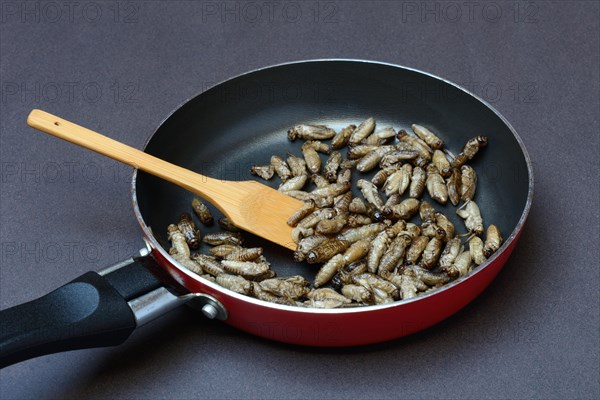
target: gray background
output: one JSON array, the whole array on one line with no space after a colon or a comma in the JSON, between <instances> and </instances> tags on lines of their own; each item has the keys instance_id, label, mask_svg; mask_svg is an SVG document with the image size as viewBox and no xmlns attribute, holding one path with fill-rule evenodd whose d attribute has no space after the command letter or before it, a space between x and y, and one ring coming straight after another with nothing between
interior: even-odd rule
<instances>
[{"instance_id":1,"label":"gray background","mask_svg":"<svg viewBox=\"0 0 600 400\"><path fill-rule=\"evenodd\" d=\"M188 309L180 309L139 330L121 347L78 351L42 357L0 371L0 398L349 398L599 398L599 209L598 205L599 59L599 3L595 1L533 2L311 1L304 2L138 1L25 2L2 1L0 34L1 112L1 309L30 300L85 272L118 261L142 247L141 235L130 206L129 185L130 170L102 157L37 132L25 126L26 115L34 107L42 108L140 148L164 117L186 99L219 81L252 69L293 60L334 57L372 59L419 68L461 84L493 104L518 130L534 161L536 185L533 208L519 244L501 274L483 295L452 318L422 333L380 345L340 350L300 348L266 341L207 320Z\"/></svg>"}]
</instances>

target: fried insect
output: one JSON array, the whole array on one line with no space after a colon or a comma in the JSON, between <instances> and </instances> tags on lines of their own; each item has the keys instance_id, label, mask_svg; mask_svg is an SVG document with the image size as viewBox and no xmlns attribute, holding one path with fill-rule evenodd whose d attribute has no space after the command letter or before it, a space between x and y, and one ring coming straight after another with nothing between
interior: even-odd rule
<instances>
[{"instance_id":1,"label":"fried insect","mask_svg":"<svg viewBox=\"0 0 600 400\"><path fill-rule=\"evenodd\" d=\"M295 226L302 228L311 228L316 226L321 220L333 218L335 215L335 210L328 208L324 208L322 209L318 209L314 211L298 222Z\"/></svg>"},{"instance_id":2,"label":"fried insect","mask_svg":"<svg viewBox=\"0 0 600 400\"><path fill-rule=\"evenodd\" d=\"M412 240L421 234L421 228L417 225L413 223L407 223L404 231L400 232L406 234L411 237Z\"/></svg>"},{"instance_id":3,"label":"fried insect","mask_svg":"<svg viewBox=\"0 0 600 400\"><path fill-rule=\"evenodd\" d=\"M333 151L330 155L325 164L324 169L324 175L327 180L332 183L337 180L337 172L342 161L342 154L338 151Z\"/></svg>"},{"instance_id":4,"label":"fried insect","mask_svg":"<svg viewBox=\"0 0 600 400\"><path fill-rule=\"evenodd\" d=\"M445 240L446 234L445 230L440 227L433 221L428 221L421 224L422 232L422 234L430 238L437 238L441 240Z\"/></svg>"},{"instance_id":5,"label":"fried insect","mask_svg":"<svg viewBox=\"0 0 600 400\"><path fill-rule=\"evenodd\" d=\"M339 240L349 241L351 243L362 239L366 237L371 237L376 235L386 227L386 225L382 223L371 223L373 224L365 225L360 227L348 229L337 235L336 239Z\"/></svg>"},{"instance_id":6,"label":"fried insect","mask_svg":"<svg viewBox=\"0 0 600 400\"><path fill-rule=\"evenodd\" d=\"M425 200L424 200L420 202L419 209L420 219L424 222L431 221L435 220L435 214L436 210L435 209L430 203Z\"/></svg>"},{"instance_id":7,"label":"fried insect","mask_svg":"<svg viewBox=\"0 0 600 400\"><path fill-rule=\"evenodd\" d=\"M446 183L447 188L448 196L451 202L454 206L458 205L461 198L461 174L458 168L453 168L450 177L447 178Z\"/></svg>"},{"instance_id":8,"label":"fried insect","mask_svg":"<svg viewBox=\"0 0 600 400\"><path fill-rule=\"evenodd\" d=\"M340 169L343 170L349 170L355 167L359 160L357 159L344 159L340 165Z\"/></svg>"},{"instance_id":9,"label":"fried insect","mask_svg":"<svg viewBox=\"0 0 600 400\"><path fill-rule=\"evenodd\" d=\"M473 261L476 265L480 265L486 261L486 257L484 253L484 244L481 238L477 236L473 235L468 242L469 247L469 251L472 257Z\"/></svg>"},{"instance_id":10,"label":"fried insect","mask_svg":"<svg viewBox=\"0 0 600 400\"><path fill-rule=\"evenodd\" d=\"M346 297L354 301L359 302L367 303L371 301L372 295L371 291L367 288L361 285L347 284L349 285L344 285L341 289L342 294Z\"/></svg>"},{"instance_id":11,"label":"fried insect","mask_svg":"<svg viewBox=\"0 0 600 400\"><path fill-rule=\"evenodd\" d=\"M279 187L278 190L282 192L286 192L292 190L301 190L304 186L308 180L308 176L306 175L298 175L300 176L295 176L282 183Z\"/></svg>"},{"instance_id":12,"label":"fried insect","mask_svg":"<svg viewBox=\"0 0 600 400\"><path fill-rule=\"evenodd\" d=\"M304 238L299 241L296 250L293 255L294 261L299 262L303 261L308 253L315 248L324 242L328 240L328 237L323 235L313 235Z\"/></svg>"},{"instance_id":13,"label":"fried insect","mask_svg":"<svg viewBox=\"0 0 600 400\"><path fill-rule=\"evenodd\" d=\"M489 258L492 254L498 250L503 240L499 230L496 226L492 224L493 225L489 225L486 234L486 238L483 252L485 256Z\"/></svg>"},{"instance_id":14,"label":"fried insect","mask_svg":"<svg viewBox=\"0 0 600 400\"><path fill-rule=\"evenodd\" d=\"M349 142L351 144L357 144L364 139L374 131L376 125L375 120L372 116L364 121L355 129L350 137Z\"/></svg>"},{"instance_id":15,"label":"fried insect","mask_svg":"<svg viewBox=\"0 0 600 400\"><path fill-rule=\"evenodd\" d=\"M189 247L194 250L198 249L200 245L200 231L196 227L194 221L189 213L182 213L180 217L179 221L177 225L179 229L184 236Z\"/></svg>"},{"instance_id":16,"label":"fried insect","mask_svg":"<svg viewBox=\"0 0 600 400\"><path fill-rule=\"evenodd\" d=\"M392 212L395 218L405 219L405 220L409 219L418 212L420 203L418 199L411 198L407 198L397 205L391 207Z\"/></svg>"},{"instance_id":17,"label":"fried insect","mask_svg":"<svg viewBox=\"0 0 600 400\"><path fill-rule=\"evenodd\" d=\"M259 247L253 248L239 248L234 250L228 254L224 256L224 260L247 261L253 261L259 258L263 253L263 248Z\"/></svg>"},{"instance_id":18,"label":"fried insect","mask_svg":"<svg viewBox=\"0 0 600 400\"><path fill-rule=\"evenodd\" d=\"M468 161L474 158L480 149L487 146L488 140L487 136L478 136L468 140L464 146L461 152L452 160L451 165L454 168L459 168L463 165Z\"/></svg>"},{"instance_id":19,"label":"fried insect","mask_svg":"<svg viewBox=\"0 0 600 400\"><path fill-rule=\"evenodd\" d=\"M392 303L395 299L382 289L378 287L372 287L373 299L374 304L383 304ZM399 299L399 294L398 297Z\"/></svg>"},{"instance_id":20,"label":"fried insect","mask_svg":"<svg viewBox=\"0 0 600 400\"><path fill-rule=\"evenodd\" d=\"M449 276L454 279L461 277L467 274L469 270L471 263L471 256L468 250L459 254L454 262L446 271Z\"/></svg>"},{"instance_id":21,"label":"fried insect","mask_svg":"<svg viewBox=\"0 0 600 400\"><path fill-rule=\"evenodd\" d=\"M360 198L353 198L350 203L349 206L349 211L353 213L364 214L368 213L367 212L367 207L363 200Z\"/></svg>"},{"instance_id":22,"label":"fried insect","mask_svg":"<svg viewBox=\"0 0 600 400\"><path fill-rule=\"evenodd\" d=\"M330 259L334 256L347 250L353 242L346 240L330 239L323 242L307 252L306 261L311 264L322 262Z\"/></svg>"},{"instance_id":23,"label":"fried insect","mask_svg":"<svg viewBox=\"0 0 600 400\"><path fill-rule=\"evenodd\" d=\"M433 149L439 149L443 147L443 141L432 132L426 128L422 126L416 124L412 124L411 127L415 134L421 139L429 146Z\"/></svg>"},{"instance_id":24,"label":"fried insect","mask_svg":"<svg viewBox=\"0 0 600 400\"><path fill-rule=\"evenodd\" d=\"M243 247L236 245L226 244L222 244L224 245L219 245L211 248L209 249L209 253L214 256L219 258L223 258L229 254L237 250L242 249L243 249Z\"/></svg>"},{"instance_id":25,"label":"fried insect","mask_svg":"<svg viewBox=\"0 0 600 400\"><path fill-rule=\"evenodd\" d=\"M471 167L467 165L463 165L461 168L461 187L460 185L461 201L466 202L473 199L476 190L477 182L477 176L475 170Z\"/></svg>"},{"instance_id":26,"label":"fried insect","mask_svg":"<svg viewBox=\"0 0 600 400\"><path fill-rule=\"evenodd\" d=\"M260 285L262 289L277 296L289 298L296 300L306 295L310 291L309 286L310 283L302 277L298 275L286 278L277 278L267 279L260 282Z\"/></svg>"},{"instance_id":27,"label":"fried insect","mask_svg":"<svg viewBox=\"0 0 600 400\"><path fill-rule=\"evenodd\" d=\"M314 235L314 233L315 233L313 228L308 228L294 227L292 230L292 239L297 245L303 238Z\"/></svg>"},{"instance_id":28,"label":"fried insect","mask_svg":"<svg viewBox=\"0 0 600 400\"><path fill-rule=\"evenodd\" d=\"M343 129L332 138L331 144L333 149L337 150L347 145L348 142L352 134L356 128L356 125L351 124Z\"/></svg>"},{"instance_id":29,"label":"fried insect","mask_svg":"<svg viewBox=\"0 0 600 400\"><path fill-rule=\"evenodd\" d=\"M300 221L313 212L315 208L315 204L313 200L309 200L288 219L287 224L293 227L297 225Z\"/></svg>"},{"instance_id":30,"label":"fried insect","mask_svg":"<svg viewBox=\"0 0 600 400\"><path fill-rule=\"evenodd\" d=\"M309 172L313 174L317 174L320 170L321 166L321 160L312 142L305 142L302 146L301 150L303 154Z\"/></svg>"},{"instance_id":31,"label":"fried insect","mask_svg":"<svg viewBox=\"0 0 600 400\"><path fill-rule=\"evenodd\" d=\"M382 276L389 281L399 288L399 297L404 300L412 298L416 296L418 289L417 285L422 286L420 285L425 285L424 290L428 287L420 281L412 276L403 275L390 273L384 273Z\"/></svg>"},{"instance_id":32,"label":"fried insect","mask_svg":"<svg viewBox=\"0 0 600 400\"><path fill-rule=\"evenodd\" d=\"M199 275L203 275L204 273L203 269L198 263L186 256L182 255L178 253L176 253L171 256L175 259L175 260L181 264L189 270Z\"/></svg>"},{"instance_id":33,"label":"fried insect","mask_svg":"<svg viewBox=\"0 0 600 400\"><path fill-rule=\"evenodd\" d=\"M331 197L335 197L348 191L351 187L351 183L333 183L326 187L316 189L311 192L311 196Z\"/></svg>"},{"instance_id":34,"label":"fried insect","mask_svg":"<svg viewBox=\"0 0 600 400\"><path fill-rule=\"evenodd\" d=\"M427 285L433 286L434 285L442 285L449 282L451 279L448 275L444 273L434 272L422 268L415 265L406 268L412 270L417 278Z\"/></svg>"},{"instance_id":35,"label":"fried insect","mask_svg":"<svg viewBox=\"0 0 600 400\"><path fill-rule=\"evenodd\" d=\"M399 193L394 193L390 195L385 203L383 211L383 216L388 219L392 219L394 217L394 213L392 209L396 205L400 204L401 201L401 197Z\"/></svg>"},{"instance_id":36,"label":"fried insect","mask_svg":"<svg viewBox=\"0 0 600 400\"><path fill-rule=\"evenodd\" d=\"M409 186L412 172L412 166L409 164L404 164L401 168L388 177L383 187L386 195L389 196L395 193L402 195L406 190Z\"/></svg>"},{"instance_id":37,"label":"fried insect","mask_svg":"<svg viewBox=\"0 0 600 400\"><path fill-rule=\"evenodd\" d=\"M406 253L406 264L416 264L421 255L429 242L429 237L421 235L416 237L412 240L411 244Z\"/></svg>"},{"instance_id":38,"label":"fried insect","mask_svg":"<svg viewBox=\"0 0 600 400\"><path fill-rule=\"evenodd\" d=\"M398 170L398 166L393 166L385 168L378 170L370 181L376 186L379 187L381 186L387 181L388 177Z\"/></svg>"},{"instance_id":39,"label":"fried insect","mask_svg":"<svg viewBox=\"0 0 600 400\"><path fill-rule=\"evenodd\" d=\"M442 251L442 241L436 237L432 237L429 241L422 254L422 259L419 266L426 269L431 270L435 265L437 263Z\"/></svg>"},{"instance_id":40,"label":"fried insect","mask_svg":"<svg viewBox=\"0 0 600 400\"><path fill-rule=\"evenodd\" d=\"M334 200L334 196L328 195L322 196L311 194L309 198L313 200L315 203L316 207L321 208L325 208L333 206Z\"/></svg>"},{"instance_id":41,"label":"fried insect","mask_svg":"<svg viewBox=\"0 0 600 400\"><path fill-rule=\"evenodd\" d=\"M269 292L264 290L260 284L260 282L252 282L252 293L257 299L277 304L295 306L296 302L292 299L288 297L275 295Z\"/></svg>"},{"instance_id":42,"label":"fried insect","mask_svg":"<svg viewBox=\"0 0 600 400\"><path fill-rule=\"evenodd\" d=\"M482 219L479 208L474 201L468 201L455 212L463 219L464 219L465 225L469 232L479 235L483 233L484 228Z\"/></svg>"},{"instance_id":43,"label":"fried insect","mask_svg":"<svg viewBox=\"0 0 600 400\"><path fill-rule=\"evenodd\" d=\"M432 149L423 141L420 138L409 135L405 130L400 130L397 135L397 137L400 141L405 143L412 147L412 149L418 152L418 156L425 162L429 162L432 157Z\"/></svg>"},{"instance_id":44,"label":"fried insect","mask_svg":"<svg viewBox=\"0 0 600 400\"><path fill-rule=\"evenodd\" d=\"M385 232L388 236L388 238L392 239L396 238L401 232L407 233L405 231L407 223L403 220L398 220L396 223L390 226L385 229Z\"/></svg>"},{"instance_id":45,"label":"fried insect","mask_svg":"<svg viewBox=\"0 0 600 400\"><path fill-rule=\"evenodd\" d=\"M247 295L251 293L252 289L252 283L244 278L240 276L223 273L216 276L216 283L224 287L237 293L243 294Z\"/></svg>"},{"instance_id":46,"label":"fried insect","mask_svg":"<svg viewBox=\"0 0 600 400\"><path fill-rule=\"evenodd\" d=\"M395 146L380 146L366 154L365 156L360 159L356 166L357 170L361 172L367 172L375 168L386 154L393 152L395 150Z\"/></svg>"},{"instance_id":47,"label":"fried insect","mask_svg":"<svg viewBox=\"0 0 600 400\"><path fill-rule=\"evenodd\" d=\"M461 240L458 238L453 238L448 241L440 257L439 262L439 266L441 271L446 271L453 263L461 250Z\"/></svg>"},{"instance_id":48,"label":"fried insect","mask_svg":"<svg viewBox=\"0 0 600 400\"><path fill-rule=\"evenodd\" d=\"M315 151L325 154L330 154L330 149L329 145L320 141L316 140L313 140L305 142L303 146L311 147L315 149Z\"/></svg>"},{"instance_id":49,"label":"fried insect","mask_svg":"<svg viewBox=\"0 0 600 400\"><path fill-rule=\"evenodd\" d=\"M384 271L388 272L393 270L401 263L405 253L406 249L410 244L412 240L409 235L403 234L399 234L393 241L385 253L382 257L380 263L378 267L378 273L380 274Z\"/></svg>"},{"instance_id":50,"label":"fried insect","mask_svg":"<svg viewBox=\"0 0 600 400\"><path fill-rule=\"evenodd\" d=\"M223 232L209 233L204 236L202 240L206 243L212 245L216 245L229 244L241 246L244 242L242 237L240 233L236 232L230 232L227 231Z\"/></svg>"},{"instance_id":51,"label":"fried insect","mask_svg":"<svg viewBox=\"0 0 600 400\"><path fill-rule=\"evenodd\" d=\"M367 258L367 267L368 271L372 273L376 273L378 269L380 261L382 257L385 253L390 243L390 239L386 231L381 231L375 238L371 243L369 252Z\"/></svg>"},{"instance_id":52,"label":"fried insect","mask_svg":"<svg viewBox=\"0 0 600 400\"><path fill-rule=\"evenodd\" d=\"M389 153L383 156L379 164L380 168L388 168L402 163L406 161L413 161L419 157L419 153L415 150L409 149L404 150L397 150Z\"/></svg>"},{"instance_id":53,"label":"fried insect","mask_svg":"<svg viewBox=\"0 0 600 400\"><path fill-rule=\"evenodd\" d=\"M353 167L358 164L360 158L365 156L372 151L373 151L380 147L376 145L356 145L349 148L347 152L347 156L348 160L356 160L354 165L351 166Z\"/></svg>"},{"instance_id":54,"label":"fried insect","mask_svg":"<svg viewBox=\"0 0 600 400\"><path fill-rule=\"evenodd\" d=\"M312 200L316 202L316 197L305 191L297 190L289 190L291 191L282 192L285 194L289 196L302 201L305 202Z\"/></svg>"},{"instance_id":55,"label":"fried insect","mask_svg":"<svg viewBox=\"0 0 600 400\"><path fill-rule=\"evenodd\" d=\"M344 226L348 223L348 214L343 213L336 216L331 219L327 219L319 221L315 227L315 231L319 234L335 234L341 231Z\"/></svg>"},{"instance_id":56,"label":"fried insect","mask_svg":"<svg viewBox=\"0 0 600 400\"><path fill-rule=\"evenodd\" d=\"M314 287L319 287L325 284L330 280L331 280L338 270L343 267L345 263L343 254L337 254L329 259L319 270L316 275L314 282Z\"/></svg>"},{"instance_id":57,"label":"fried insect","mask_svg":"<svg viewBox=\"0 0 600 400\"><path fill-rule=\"evenodd\" d=\"M448 193L446 185L442 177L437 169L433 164L429 164L427 168L427 176L426 185L429 195L440 204L446 204L448 197Z\"/></svg>"},{"instance_id":58,"label":"fried insect","mask_svg":"<svg viewBox=\"0 0 600 400\"><path fill-rule=\"evenodd\" d=\"M168 238L172 245L172 247L175 251L173 252L185 258L189 258L190 254L190 249L185 237L181 231L179 230L178 226L174 224L170 224L167 228Z\"/></svg>"},{"instance_id":59,"label":"fried insect","mask_svg":"<svg viewBox=\"0 0 600 400\"><path fill-rule=\"evenodd\" d=\"M447 240L454 238L455 228L453 224L446 215L440 212L435 212L435 222L438 227L444 230L444 239Z\"/></svg>"},{"instance_id":60,"label":"fried insect","mask_svg":"<svg viewBox=\"0 0 600 400\"><path fill-rule=\"evenodd\" d=\"M357 186L361 191L366 201L374 205L378 210L382 210L384 206L384 203L377 190L376 186L370 182L364 179L360 179L357 183Z\"/></svg>"},{"instance_id":61,"label":"fried insect","mask_svg":"<svg viewBox=\"0 0 600 400\"><path fill-rule=\"evenodd\" d=\"M207 255L196 253L191 256L194 261L199 264L204 272L216 277L220 274L224 273L225 271L220 262L213 257Z\"/></svg>"},{"instance_id":62,"label":"fried insect","mask_svg":"<svg viewBox=\"0 0 600 400\"><path fill-rule=\"evenodd\" d=\"M411 177L411 181L409 189L409 196L415 198L420 198L426 186L427 175L424 169L418 166L413 168L413 172Z\"/></svg>"},{"instance_id":63,"label":"fried insect","mask_svg":"<svg viewBox=\"0 0 600 400\"><path fill-rule=\"evenodd\" d=\"M270 180L273 176L275 172L275 169L273 165L253 165L250 170L251 174L258 176L263 179L268 180Z\"/></svg>"},{"instance_id":64,"label":"fried insect","mask_svg":"<svg viewBox=\"0 0 600 400\"><path fill-rule=\"evenodd\" d=\"M293 142L297 138L305 140L322 140L329 139L333 138L336 134L334 130L326 126L322 125L309 125L301 124L295 126L288 131L288 139Z\"/></svg>"},{"instance_id":65,"label":"fried insect","mask_svg":"<svg viewBox=\"0 0 600 400\"><path fill-rule=\"evenodd\" d=\"M375 131L370 135L367 138L363 139L362 143L366 144L381 145L387 142L397 134L393 127L385 127Z\"/></svg>"},{"instance_id":66,"label":"fried insect","mask_svg":"<svg viewBox=\"0 0 600 400\"><path fill-rule=\"evenodd\" d=\"M197 198L193 198L192 203L192 208L194 212L198 217L202 224L207 225L213 225L214 219L209 209L201 200Z\"/></svg>"},{"instance_id":67,"label":"fried insect","mask_svg":"<svg viewBox=\"0 0 600 400\"><path fill-rule=\"evenodd\" d=\"M352 198L352 193L349 191L345 193L338 196L334 199L334 209L338 215L342 214L347 213L350 211L349 209Z\"/></svg>"},{"instance_id":68,"label":"fried insect","mask_svg":"<svg viewBox=\"0 0 600 400\"><path fill-rule=\"evenodd\" d=\"M398 289L395 285L381 277L371 273L367 272L362 274L354 275L352 278L353 283L364 286L373 290L375 295L375 289L379 289L393 299L399 298L399 293Z\"/></svg>"},{"instance_id":69,"label":"fried insect","mask_svg":"<svg viewBox=\"0 0 600 400\"><path fill-rule=\"evenodd\" d=\"M291 178L292 174L290 169L285 160L278 156L273 155L270 160L271 165L274 169L274 170L283 182L285 182Z\"/></svg>"},{"instance_id":70,"label":"fried insect","mask_svg":"<svg viewBox=\"0 0 600 400\"><path fill-rule=\"evenodd\" d=\"M336 183L341 184L351 184L351 181L352 173L351 169L343 167L343 161L341 165L340 163L340 171L338 174L337 178Z\"/></svg>"},{"instance_id":71,"label":"fried insect","mask_svg":"<svg viewBox=\"0 0 600 400\"><path fill-rule=\"evenodd\" d=\"M356 275L361 274L367 271L367 266L365 260L363 259L344 266L337 272L331 280L331 284L335 289L339 290L343 285L352 283L352 276Z\"/></svg>"},{"instance_id":72,"label":"fried insect","mask_svg":"<svg viewBox=\"0 0 600 400\"><path fill-rule=\"evenodd\" d=\"M308 304L312 307L323 308L336 308L342 306L342 305L351 303L351 300L347 298L343 295L330 288L322 288L318 289L314 289L309 292L306 297L310 300Z\"/></svg>"},{"instance_id":73,"label":"fried insect","mask_svg":"<svg viewBox=\"0 0 600 400\"><path fill-rule=\"evenodd\" d=\"M368 253L370 248L371 238L365 238L365 239L354 242L343 254L344 261L344 265L347 265L359 260L363 259Z\"/></svg>"},{"instance_id":74,"label":"fried insect","mask_svg":"<svg viewBox=\"0 0 600 400\"><path fill-rule=\"evenodd\" d=\"M222 266L227 272L242 276L247 279L255 278L263 274L268 271L270 267L269 263L265 262L240 261L230 260L223 260L221 263Z\"/></svg>"},{"instance_id":75,"label":"fried insect","mask_svg":"<svg viewBox=\"0 0 600 400\"><path fill-rule=\"evenodd\" d=\"M306 163L304 159L288 153L287 163L291 172L292 176L296 176L307 175L308 171L306 167Z\"/></svg>"},{"instance_id":76,"label":"fried insect","mask_svg":"<svg viewBox=\"0 0 600 400\"><path fill-rule=\"evenodd\" d=\"M323 188L328 187L331 183L324 177L320 175L316 174L312 174L310 178L317 188Z\"/></svg>"},{"instance_id":77,"label":"fried insect","mask_svg":"<svg viewBox=\"0 0 600 400\"><path fill-rule=\"evenodd\" d=\"M432 164L436 166L442 177L446 178L450 176L452 172L452 167L451 169L450 163L446 157L446 155L440 150L435 150L432 157Z\"/></svg>"},{"instance_id":78,"label":"fried insect","mask_svg":"<svg viewBox=\"0 0 600 400\"><path fill-rule=\"evenodd\" d=\"M267 270L267 271L259 275L252 279L252 280L256 282L260 282L267 279L271 279L276 277L276 272L270 269ZM264 257L262 257L258 259L261 260L265 261L264 260Z\"/></svg>"}]
</instances>

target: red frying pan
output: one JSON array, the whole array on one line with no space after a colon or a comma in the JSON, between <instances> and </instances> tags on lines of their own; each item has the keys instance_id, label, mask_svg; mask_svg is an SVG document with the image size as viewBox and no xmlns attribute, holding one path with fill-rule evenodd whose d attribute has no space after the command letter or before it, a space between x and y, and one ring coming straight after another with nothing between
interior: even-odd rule
<instances>
[{"instance_id":1,"label":"red frying pan","mask_svg":"<svg viewBox=\"0 0 600 400\"><path fill-rule=\"evenodd\" d=\"M472 164L480 177L476 197L485 222L497 225L505 238L502 247L484 263L467 275L435 291L411 299L384 305L338 309L312 309L273 304L229 291L189 271L168 255L168 245L160 237L165 235L167 225L176 220L181 212L189 210L192 194L178 187L142 172L135 172L131 183L134 213L141 227L147 245L142 254L97 273L89 272L51 293L31 302L1 311L0 365L4 366L26 359L58 351L113 345L123 342L135 328L186 302L198 307L208 318L216 318L247 332L278 341L311 346L350 346L380 342L417 332L452 315L480 294L498 273L515 247L531 205L533 186L531 161L518 135L506 120L488 104L452 83L420 71L388 64L350 60L319 60L279 65L254 71L226 81L187 101L164 121L147 143L144 151L170 162L212 177L230 180L254 179L249 173L249 165L268 161L272 154L299 153L299 144L287 141L285 131L297 123L321 123L337 129L372 116L383 126L406 128L413 122L425 123L442 136L448 148L458 151L468 138L478 135L488 135L489 145ZM267 257L280 276L299 275L314 278L314 266L293 262L290 250L251 237L248 244L263 246ZM449 206L446 215L455 214Z\"/></svg>"}]
</instances>

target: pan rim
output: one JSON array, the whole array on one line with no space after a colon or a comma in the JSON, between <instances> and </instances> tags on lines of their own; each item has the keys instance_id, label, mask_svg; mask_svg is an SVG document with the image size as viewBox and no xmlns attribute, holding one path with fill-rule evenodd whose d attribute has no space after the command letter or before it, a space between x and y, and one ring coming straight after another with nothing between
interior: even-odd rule
<instances>
[{"instance_id":1,"label":"pan rim","mask_svg":"<svg viewBox=\"0 0 600 400\"><path fill-rule=\"evenodd\" d=\"M414 68L385 62L360 59L332 58L292 61L259 68L228 78L189 98L180 104L160 122L146 141L143 146L144 151L154 136L164 123L186 104L205 93L229 81L264 70L299 64L327 62L340 62L373 64L397 68L424 75L452 86L477 100L490 110L507 126L517 142L526 161L528 177L528 192L524 209L515 227L498 250L482 264L468 274L445 285L437 290L408 299L395 301L387 304L348 308L323 309L275 304L237 293L216 284L190 271L170 256L154 236L149 226L145 223L138 205L136 185L138 169L134 169L131 182L131 194L135 216L151 247L157 251L182 273L205 286L239 300L260 306L283 311L314 314L350 314L388 309L423 300L450 290L476 275L491 265L502 253L508 249L522 230L530 211L533 198L534 178L532 161L522 139L514 128L506 118L488 102L459 85L442 77Z\"/></svg>"}]
</instances>

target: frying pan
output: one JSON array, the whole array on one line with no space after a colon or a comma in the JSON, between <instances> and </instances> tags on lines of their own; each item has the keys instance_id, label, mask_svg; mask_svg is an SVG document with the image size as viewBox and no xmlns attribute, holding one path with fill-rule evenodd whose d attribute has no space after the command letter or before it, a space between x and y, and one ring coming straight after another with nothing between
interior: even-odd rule
<instances>
[{"instance_id":1,"label":"frying pan","mask_svg":"<svg viewBox=\"0 0 600 400\"><path fill-rule=\"evenodd\" d=\"M173 163L209 176L230 180L250 180L249 165L268 162L272 154L299 153L300 144L287 141L285 131L297 123L326 124L337 129L373 116L379 125L405 129L413 123L425 125L443 138L448 149L458 152L467 139L477 135L488 135L490 144L471 163L480 177L475 199L481 209L485 225L496 223L505 238L501 248L484 263L465 276L427 294L390 304L340 309L313 309L273 304L235 293L195 275L170 257L164 239L166 228L183 211L189 211L192 193L140 171L134 171L131 188L134 213L141 227L147 247L137 256L99 272L90 272L43 297L1 312L0 365L4 366L29 358L58 351L120 344L138 327L187 301L209 318L218 318L235 327L258 336L289 343L314 346L351 346L380 342L417 332L452 315L480 294L501 269L516 245L532 201L533 179L531 162L520 138L507 121L487 103L454 84L443 79L414 69L376 62L351 60L315 60L278 65L246 73L217 85L186 102L162 122L145 147L146 152ZM262 246L279 276L301 275L311 279L316 271L314 266L293 262L290 251L250 236L249 246ZM463 226L451 207L439 207L450 217L458 228ZM217 229L201 227L204 233Z\"/></svg>"}]
</instances>

